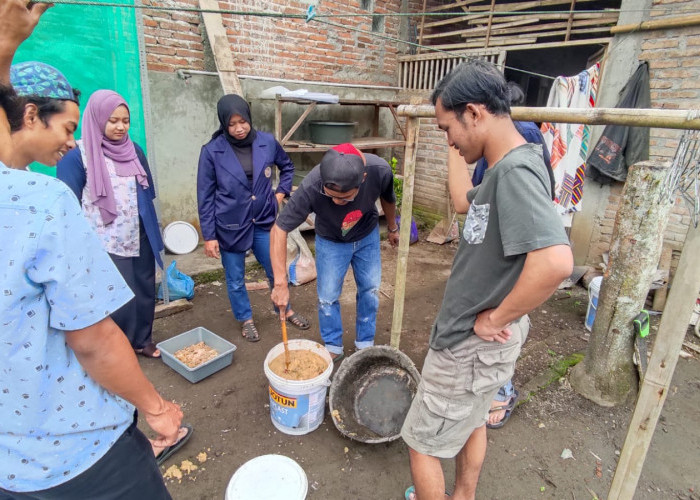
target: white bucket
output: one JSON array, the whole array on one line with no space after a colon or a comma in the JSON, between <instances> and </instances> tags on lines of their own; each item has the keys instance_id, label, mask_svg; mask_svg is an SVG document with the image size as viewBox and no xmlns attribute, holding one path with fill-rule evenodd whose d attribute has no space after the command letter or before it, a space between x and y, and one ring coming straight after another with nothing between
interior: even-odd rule
<instances>
[{"instance_id":1,"label":"white bucket","mask_svg":"<svg viewBox=\"0 0 700 500\"><path fill-rule=\"evenodd\" d=\"M272 454L260 456L250 460L242 465L232 476L225 491L225 500L305 500L308 490L308 481L304 470L291 458L281 455Z\"/></svg>"},{"instance_id":2,"label":"white bucket","mask_svg":"<svg viewBox=\"0 0 700 500\"><path fill-rule=\"evenodd\" d=\"M589 300L585 320L585 326L587 330L592 331L593 324L596 316L599 293L603 277L599 276L592 279L589 286L588 292Z\"/></svg>"},{"instance_id":3,"label":"white bucket","mask_svg":"<svg viewBox=\"0 0 700 500\"><path fill-rule=\"evenodd\" d=\"M269 367L269 363L278 356L284 353L284 344L280 343L270 350L264 362L264 371L269 381L269 394L271 419L274 426L283 433L293 435L302 435L311 432L319 427L324 418L326 393L333 368L332 358L325 347L314 341L302 339L293 339L288 342L289 350L307 350L319 355L328 363L326 370L320 375L311 379L298 381L285 379L274 373Z\"/></svg>"}]
</instances>

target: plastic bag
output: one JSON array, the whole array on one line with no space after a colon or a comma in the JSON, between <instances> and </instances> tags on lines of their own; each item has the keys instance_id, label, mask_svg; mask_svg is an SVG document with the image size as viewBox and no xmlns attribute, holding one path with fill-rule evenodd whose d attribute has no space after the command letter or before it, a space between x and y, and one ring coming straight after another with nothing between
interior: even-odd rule
<instances>
[{"instance_id":1,"label":"plastic bag","mask_svg":"<svg viewBox=\"0 0 700 500\"><path fill-rule=\"evenodd\" d=\"M409 240L409 244L413 244L419 241L419 236L417 226L415 221L412 216L411 221L410 236ZM396 216L395 220L396 220L397 225L400 227L401 216Z\"/></svg>"},{"instance_id":2,"label":"plastic bag","mask_svg":"<svg viewBox=\"0 0 700 500\"><path fill-rule=\"evenodd\" d=\"M176 266L176 261L173 260L166 270L166 281L168 289L169 300L175 300L184 298L191 300L194 296L194 279L178 270ZM163 287L161 282L158 288L157 297L162 300L163 298Z\"/></svg>"},{"instance_id":3,"label":"plastic bag","mask_svg":"<svg viewBox=\"0 0 700 500\"><path fill-rule=\"evenodd\" d=\"M288 233L287 244L287 260L289 283L296 286L309 282L317 278L317 274L314 257L299 230L297 229Z\"/></svg>"}]
</instances>

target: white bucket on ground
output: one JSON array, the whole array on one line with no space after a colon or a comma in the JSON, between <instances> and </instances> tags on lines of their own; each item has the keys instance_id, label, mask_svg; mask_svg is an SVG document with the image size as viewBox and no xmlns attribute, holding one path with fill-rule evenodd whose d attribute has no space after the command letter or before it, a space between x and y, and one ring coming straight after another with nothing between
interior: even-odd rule
<instances>
[{"instance_id":1,"label":"white bucket on ground","mask_svg":"<svg viewBox=\"0 0 700 500\"><path fill-rule=\"evenodd\" d=\"M328 363L326 370L321 374L311 379L298 381L286 379L274 373L269 367L269 363L278 356L284 354L284 344L280 343L270 350L264 362L264 371L269 381L269 394L271 419L274 426L283 433L293 435L301 435L309 433L318 428L324 418L326 393L333 368L332 358L326 348L317 342L303 339L288 340L288 349L293 350L307 350L319 355Z\"/></svg>"},{"instance_id":2,"label":"white bucket on ground","mask_svg":"<svg viewBox=\"0 0 700 500\"><path fill-rule=\"evenodd\" d=\"M599 276L592 279L590 283L588 291L589 299L585 320L585 326L587 330L592 331L592 329L596 314L600 289L603 277Z\"/></svg>"},{"instance_id":3,"label":"white bucket on ground","mask_svg":"<svg viewBox=\"0 0 700 500\"><path fill-rule=\"evenodd\" d=\"M272 454L260 456L250 460L242 465L232 476L225 491L225 500L305 500L308 490L308 481L304 470L291 458L281 455Z\"/></svg>"}]
</instances>

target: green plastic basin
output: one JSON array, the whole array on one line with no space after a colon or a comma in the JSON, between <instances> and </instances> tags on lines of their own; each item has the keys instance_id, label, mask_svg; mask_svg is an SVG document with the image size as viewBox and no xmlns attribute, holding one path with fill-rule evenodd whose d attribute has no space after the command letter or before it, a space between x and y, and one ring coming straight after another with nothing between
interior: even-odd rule
<instances>
[{"instance_id":1,"label":"green plastic basin","mask_svg":"<svg viewBox=\"0 0 700 500\"><path fill-rule=\"evenodd\" d=\"M317 144L332 144L332 145L351 142L356 122L328 121L310 121L309 125L311 141Z\"/></svg>"}]
</instances>

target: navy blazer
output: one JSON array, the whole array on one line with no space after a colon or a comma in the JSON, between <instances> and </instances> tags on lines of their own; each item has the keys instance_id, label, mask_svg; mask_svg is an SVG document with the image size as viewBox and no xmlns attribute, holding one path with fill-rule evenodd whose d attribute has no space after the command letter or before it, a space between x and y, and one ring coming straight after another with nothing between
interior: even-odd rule
<instances>
[{"instance_id":1,"label":"navy blazer","mask_svg":"<svg viewBox=\"0 0 700 500\"><path fill-rule=\"evenodd\" d=\"M205 241L217 240L222 250L232 252L242 252L252 248L254 227L270 230L276 218L278 208L272 188L272 174L275 164L280 172L280 180L276 192L288 195L291 191L294 168L292 161L279 143L268 133L258 131L252 147L253 174L252 189L244 171L235 153L224 135L220 135L202 147L199 160L197 184L198 207L201 231Z\"/></svg>"},{"instance_id":2,"label":"navy blazer","mask_svg":"<svg viewBox=\"0 0 700 500\"><path fill-rule=\"evenodd\" d=\"M146 189L137 185L137 206L140 219L159 267L164 268L160 253L164 248L160 227L154 204L155 195L154 183L146 156L140 146L134 143L136 153L139 160L146 173L149 185ZM56 176L66 184L74 193L82 206L82 193L87 181L85 167L83 163L80 148L76 147L71 150L58 162Z\"/></svg>"}]
</instances>

